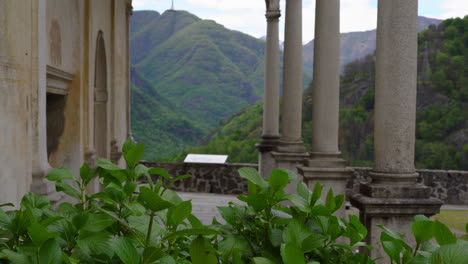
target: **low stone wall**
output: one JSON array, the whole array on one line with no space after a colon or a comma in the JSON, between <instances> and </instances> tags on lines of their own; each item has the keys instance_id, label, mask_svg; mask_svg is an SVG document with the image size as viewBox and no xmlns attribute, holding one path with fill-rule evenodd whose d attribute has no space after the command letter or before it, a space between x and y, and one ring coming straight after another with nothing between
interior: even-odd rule
<instances>
[{"instance_id":1,"label":"low stone wall","mask_svg":"<svg viewBox=\"0 0 468 264\"><path fill-rule=\"evenodd\" d=\"M140 162L146 166L151 167L164 168L171 176L188 175L192 175L193 177L175 183L171 189L178 191L191 192L198 192L222 194L239 194L247 192L247 182L239 176L237 170L243 167L259 168L256 164L213 164L191 163L170 163L148 162Z\"/></svg>"},{"instance_id":2,"label":"low stone wall","mask_svg":"<svg viewBox=\"0 0 468 264\"><path fill-rule=\"evenodd\" d=\"M153 167L164 168L170 174L175 176L188 174L195 176L174 184L173 189L178 191L193 192L215 193L220 194L238 194L247 192L247 185L245 180L241 178L237 172L238 168L247 167L257 168L257 164L211 164L189 163L173 163L141 162L149 167ZM432 196L442 200L445 204L464 205L468 205L468 171L425 170L418 170L423 182L432 189ZM347 188L347 195L359 192L359 183L369 181L368 173L370 168L355 167L352 178L348 181Z\"/></svg>"}]
</instances>

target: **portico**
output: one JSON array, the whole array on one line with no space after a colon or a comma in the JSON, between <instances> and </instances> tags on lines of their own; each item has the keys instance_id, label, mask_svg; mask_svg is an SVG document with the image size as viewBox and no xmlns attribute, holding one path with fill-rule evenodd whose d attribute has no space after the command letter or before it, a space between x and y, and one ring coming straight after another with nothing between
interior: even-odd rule
<instances>
[{"instance_id":1,"label":"portico","mask_svg":"<svg viewBox=\"0 0 468 264\"><path fill-rule=\"evenodd\" d=\"M279 0L266 0L268 26L266 61L263 140L259 145L261 174L266 177L273 168L285 168L298 171L308 185L312 186L318 181L335 192L344 194L346 181L352 171L346 167L346 161L342 159L338 144L339 118L340 52L340 0L316 0L316 20L315 31L312 129L312 149L307 153L303 145L301 131L302 109L302 0L288 0L286 4L284 64L283 75L283 93L281 113L281 134L277 130L279 119L278 110L278 77L279 73L277 20L280 15ZM378 10L375 113L374 169L371 174L373 182L361 185L361 192L351 197L352 204L361 210L361 219L369 229L368 243L377 247L379 230L374 227L378 224L383 224L394 230L408 234L411 218L417 214L433 215L437 213L441 205L439 200L429 198L428 188L419 182L414 165L416 103L417 57L417 0L404 0L386 1L380 0ZM381 247L373 252L375 257L384 255ZM268 17L274 11L275 21Z\"/></svg>"}]
</instances>

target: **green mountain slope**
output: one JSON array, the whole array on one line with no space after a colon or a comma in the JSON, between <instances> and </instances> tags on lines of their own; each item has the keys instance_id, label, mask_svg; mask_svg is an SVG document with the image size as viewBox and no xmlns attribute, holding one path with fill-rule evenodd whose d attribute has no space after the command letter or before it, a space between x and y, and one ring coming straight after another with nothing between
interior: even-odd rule
<instances>
[{"instance_id":1,"label":"green mountain slope","mask_svg":"<svg viewBox=\"0 0 468 264\"><path fill-rule=\"evenodd\" d=\"M185 117L185 114L174 110L175 108L169 101L159 94L149 82L132 68L131 72L132 82L131 88L132 88L131 100L132 130L138 132L133 134L136 140L140 142L144 142L146 149L144 158L148 160L160 159L162 157L172 155L182 150L187 146L196 144L206 135L206 131L201 128L193 121Z\"/></svg>"},{"instance_id":2,"label":"green mountain slope","mask_svg":"<svg viewBox=\"0 0 468 264\"><path fill-rule=\"evenodd\" d=\"M440 169L468 169L468 30L468 16L463 19L448 19L437 27L433 26L419 34L419 47L417 121L416 164L417 168ZM374 61L374 57L370 55L360 60L355 61L345 66L341 82L340 139L340 147L345 158L355 165L371 165L373 156L373 129ZM261 132L261 105L257 104L246 109L229 120L213 134L210 140L203 146L186 150L185 152L219 154L230 154L229 162L257 162L257 154L253 142L258 142ZM310 146L312 108L309 88L304 95L303 135L306 146ZM242 149L236 148L243 145Z\"/></svg>"}]
</instances>

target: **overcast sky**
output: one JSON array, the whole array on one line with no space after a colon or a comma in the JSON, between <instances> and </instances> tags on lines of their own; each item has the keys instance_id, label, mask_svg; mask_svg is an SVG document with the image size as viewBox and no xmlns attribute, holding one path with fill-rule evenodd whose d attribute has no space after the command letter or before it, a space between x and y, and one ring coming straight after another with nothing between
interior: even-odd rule
<instances>
[{"instance_id":1,"label":"overcast sky","mask_svg":"<svg viewBox=\"0 0 468 264\"><path fill-rule=\"evenodd\" d=\"M256 37L260 37L265 35L266 27L266 23L264 15L265 11L265 0L174 0L175 9L188 11L203 19L209 19L214 20L228 28L238 30ZM376 28L377 6L377 0L341 0L341 32L363 31ZM419 0L419 15L434 18L444 19L454 17L463 17L468 14L468 0ZM303 0L303 39L305 43L313 39L314 32L315 0ZM163 12L171 6L171 0L133 0L133 4L134 10L155 10L159 12ZM282 4L282 11L284 7L285 0L281 0ZM283 34L283 30L281 26L281 37Z\"/></svg>"}]
</instances>

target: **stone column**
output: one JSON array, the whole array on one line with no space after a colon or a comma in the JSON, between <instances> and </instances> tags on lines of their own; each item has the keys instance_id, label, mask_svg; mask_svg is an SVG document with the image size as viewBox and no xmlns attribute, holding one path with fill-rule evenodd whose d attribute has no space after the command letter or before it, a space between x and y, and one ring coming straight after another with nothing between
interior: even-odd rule
<instances>
[{"instance_id":1,"label":"stone column","mask_svg":"<svg viewBox=\"0 0 468 264\"><path fill-rule=\"evenodd\" d=\"M360 209L361 219L370 231L366 241L376 248L372 252L372 258L386 256L379 242L381 230L375 226L380 224L401 233L405 233L407 238L411 238L410 234L412 217L417 214L432 215L438 213L442 202L436 199L430 198L430 189L421 183L414 167L417 72L417 0L399 0L387 1L379 0L378 12L377 47L376 77L374 153L375 165L370 174L372 181L361 185L360 193L351 198L352 204Z\"/></svg>"},{"instance_id":2,"label":"stone column","mask_svg":"<svg viewBox=\"0 0 468 264\"><path fill-rule=\"evenodd\" d=\"M283 72L283 98L281 110L281 133L280 144L277 152L272 153L277 163L278 167L297 171L297 166L303 165L308 155L302 141L302 95L303 91L302 48L302 0L287 0L286 5L285 34Z\"/></svg>"},{"instance_id":3,"label":"stone column","mask_svg":"<svg viewBox=\"0 0 468 264\"><path fill-rule=\"evenodd\" d=\"M314 72L312 98L313 111L312 120L312 135L311 158L308 162L308 166L299 168L300 172L309 186L313 187L317 181L324 185L326 189L332 188L335 194L345 194L346 186L346 181L350 175L350 171L345 167L346 163L342 158L338 146L339 114L340 59L340 0L316 0L316 7L315 39L314 44ZM337 213L344 217L345 212L344 208ZM324 195L329 191L325 190Z\"/></svg>"},{"instance_id":4,"label":"stone column","mask_svg":"<svg viewBox=\"0 0 468 264\"><path fill-rule=\"evenodd\" d=\"M267 8L266 14L267 22L267 33L265 57L264 93L263 129L262 140L256 146L259 151L259 169L262 177L269 177L272 170L277 166L271 154L277 148L279 140L279 81L280 58L279 45L279 19L281 15L279 4L279 0L266 0Z\"/></svg>"},{"instance_id":5,"label":"stone column","mask_svg":"<svg viewBox=\"0 0 468 264\"><path fill-rule=\"evenodd\" d=\"M127 88L126 86L127 92L126 108L127 128L127 138L133 138L131 128L131 93L130 62L130 18L133 14L133 9L132 2L131 0L127 0L126 5L126 32L127 36L126 41L126 52L127 50L126 59L126 64L127 62L126 68L127 72L126 72L128 80L127 81Z\"/></svg>"}]
</instances>

